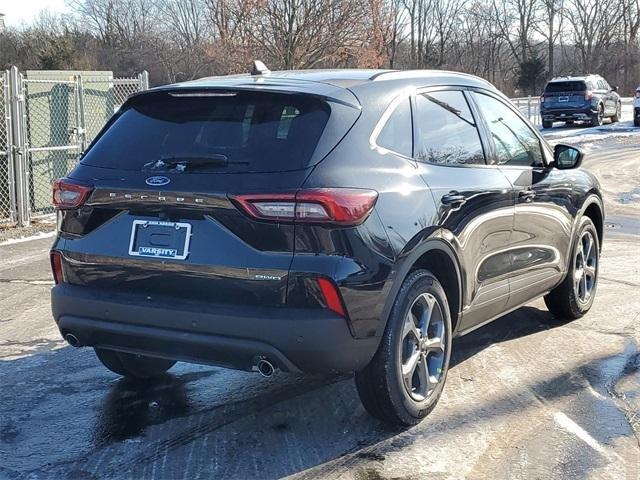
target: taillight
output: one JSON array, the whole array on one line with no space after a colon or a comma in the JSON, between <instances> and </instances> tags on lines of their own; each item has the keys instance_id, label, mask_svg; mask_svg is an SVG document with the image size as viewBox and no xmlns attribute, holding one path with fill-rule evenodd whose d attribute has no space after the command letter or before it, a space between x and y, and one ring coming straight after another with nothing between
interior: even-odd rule
<instances>
[{"instance_id":1,"label":"taillight","mask_svg":"<svg viewBox=\"0 0 640 480\"><path fill-rule=\"evenodd\" d=\"M231 197L241 207L244 212L255 219L288 223L306 223L329 224L340 226L352 226L360 224L367 218L374 206L378 196L377 191L365 189L332 188L306 189L295 193L236 195Z\"/></svg>"},{"instance_id":2,"label":"taillight","mask_svg":"<svg viewBox=\"0 0 640 480\"><path fill-rule=\"evenodd\" d=\"M53 206L59 209L70 209L79 207L87 200L93 188L89 186L73 183L64 177L55 181L53 185Z\"/></svg>"},{"instance_id":3,"label":"taillight","mask_svg":"<svg viewBox=\"0 0 640 480\"><path fill-rule=\"evenodd\" d=\"M545 102L545 96L543 95L541 96L540 97L540 102L541 104Z\"/></svg>"},{"instance_id":4,"label":"taillight","mask_svg":"<svg viewBox=\"0 0 640 480\"><path fill-rule=\"evenodd\" d=\"M344 307L340 294L336 285L331 281L325 278L319 278L317 281L324 299L327 308L337 314L343 317L346 317L346 313Z\"/></svg>"},{"instance_id":5,"label":"taillight","mask_svg":"<svg viewBox=\"0 0 640 480\"><path fill-rule=\"evenodd\" d=\"M593 97L593 93L590 91L586 91L584 96L585 100L590 101Z\"/></svg>"},{"instance_id":6,"label":"taillight","mask_svg":"<svg viewBox=\"0 0 640 480\"><path fill-rule=\"evenodd\" d=\"M52 251L50 254L50 259L53 276L56 284L64 283L65 279L64 278L64 274L62 266L62 256L60 252L56 251Z\"/></svg>"}]
</instances>

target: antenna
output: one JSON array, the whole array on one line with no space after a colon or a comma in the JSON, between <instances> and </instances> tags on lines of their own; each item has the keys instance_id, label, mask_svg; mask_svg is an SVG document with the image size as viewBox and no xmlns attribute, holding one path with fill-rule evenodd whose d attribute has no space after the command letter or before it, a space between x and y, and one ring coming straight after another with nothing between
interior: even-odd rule
<instances>
[{"instance_id":1,"label":"antenna","mask_svg":"<svg viewBox=\"0 0 640 480\"><path fill-rule=\"evenodd\" d=\"M262 61L258 60L254 60L251 71L251 75L254 76L263 75L267 75L271 73L271 72Z\"/></svg>"}]
</instances>

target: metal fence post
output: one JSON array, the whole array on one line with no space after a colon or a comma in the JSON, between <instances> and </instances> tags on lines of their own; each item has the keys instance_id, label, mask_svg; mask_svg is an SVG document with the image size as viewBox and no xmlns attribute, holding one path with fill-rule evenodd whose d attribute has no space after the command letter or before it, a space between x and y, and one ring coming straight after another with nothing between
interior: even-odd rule
<instances>
[{"instance_id":1,"label":"metal fence post","mask_svg":"<svg viewBox=\"0 0 640 480\"><path fill-rule=\"evenodd\" d=\"M138 76L140 87L139 85L140 91L148 90L149 88L149 76L147 71L143 70Z\"/></svg>"},{"instance_id":2,"label":"metal fence post","mask_svg":"<svg viewBox=\"0 0 640 480\"><path fill-rule=\"evenodd\" d=\"M3 89L2 94L2 113L4 117L4 123L5 129L4 133L5 139L5 143L4 147L5 151L4 155L6 159L7 167L6 178L7 184L8 206L8 215L7 220L14 223L17 219L15 191L16 179L14 168L14 162L12 130L11 104L10 100L11 96L10 90L9 79L10 72L7 70L2 73L3 78L2 85Z\"/></svg>"},{"instance_id":3,"label":"metal fence post","mask_svg":"<svg viewBox=\"0 0 640 480\"><path fill-rule=\"evenodd\" d=\"M86 133L85 110L85 102L82 75L76 75L76 118L77 138L80 149L80 153L83 153L86 149Z\"/></svg>"},{"instance_id":4,"label":"metal fence post","mask_svg":"<svg viewBox=\"0 0 640 480\"><path fill-rule=\"evenodd\" d=\"M24 120L23 110L25 101L21 78L17 67L13 66L10 71L9 78L10 108L12 120L12 157L14 170L17 222L20 227L28 226L30 222L29 213L29 195L27 167L27 153L25 147L25 136L26 126Z\"/></svg>"}]
</instances>

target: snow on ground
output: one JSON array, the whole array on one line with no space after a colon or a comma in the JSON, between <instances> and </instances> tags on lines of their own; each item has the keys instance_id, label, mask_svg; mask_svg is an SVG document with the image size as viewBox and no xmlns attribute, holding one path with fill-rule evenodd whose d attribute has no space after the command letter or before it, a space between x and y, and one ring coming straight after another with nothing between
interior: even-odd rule
<instances>
[{"instance_id":1,"label":"snow on ground","mask_svg":"<svg viewBox=\"0 0 640 480\"><path fill-rule=\"evenodd\" d=\"M561 142L570 144L574 143L579 144L586 152L591 150L594 142L610 141L614 138L622 138L627 137L631 140L635 138L640 139L640 128L633 126L633 121L623 121L616 123L608 123L598 127L588 127L578 124L571 126L565 126L561 123L556 123L553 129L545 130L541 130L542 135L552 144Z\"/></svg>"},{"instance_id":2,"label":"snow on ground","mask_svg":"<svg viewBox=\"0 0 640 480\"><path fill-rule=\"evenodd\" d=\"M55 236L56 232L54 231L49 231L47 232L39 232L33 235L20 237L16 238L12 238L2 241L0 241L0 245L8 245L26 242L28 241L45 238L49 238Z\"/></svg>"},{"instance_id":3,"label":"snow on ground","mask_svg":"<svg viewBox=\"0 0 640 480\"><path fill-rule=\"evenodd\" d=\"M623 109L622 121L617 123L606 123L599 127L586 127L578 124L568 127L561 123L556 123L553 129L541 130L542 135L552 144L563 143L574 145L586 153L582 167L595 175L600 182L605 202L606 218L618 227L640 234L640 128L633 127L631 107Z\"/></svg>"},{"instance_id":4,"label":"snow on ground","mask_svg":"<svg viewBox=\"0 0 640 480\"><path fill-rule=\"evenodd\" d=\"M589 151L591 147L590 142L610 141L613 137L627 137L640 139L640 128L633 126L633 105L629 99L624 99L623 105L621 122L611 123L607 119L602 126L596 127L588 127L582 124L575 124L571 126L567 126L562 122L555 122L553 129L541 129L542 134L550 143L557 143L561 141L564 143L579 143L585 151Z\"/></svg>"}]
</instances>

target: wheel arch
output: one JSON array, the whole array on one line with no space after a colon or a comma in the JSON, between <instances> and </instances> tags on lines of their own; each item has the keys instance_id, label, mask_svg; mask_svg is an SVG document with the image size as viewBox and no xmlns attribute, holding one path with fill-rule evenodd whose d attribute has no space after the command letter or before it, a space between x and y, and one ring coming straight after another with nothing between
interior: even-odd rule
<instances>
[{"instance_id":1,"label":"wheel arch","mask_svg":"<svg viewBox=\"0 0 640 480\"><path fill-rule=\"evenodd\" d=\"M591 219L596 229L598 236L598 240L600 251L602 248L604 233L604 208L601 200L596 194L591 194L585 201L581 209L580 216L577 217L578 221L581 216L585 216Z\"/></svg>"},{"instance_id":2,"label":"wheel arch","mask_svg":"<svg viewBox=\"0 0 640 480\"><path fill-rule=\"evenodd\" d=\"M405 256L399 266L395 279L385 303L382 314L383 321L382 330L386 326L391 310L401 286L410 273L418 269L425 269L433 273L444 288L448 300L452 323L452 331L455 335L461 316L461 308L463 296L463 288L460 262L452 246L442 239L429 239L418 246Z\"/></svg>"}]
</instances>

